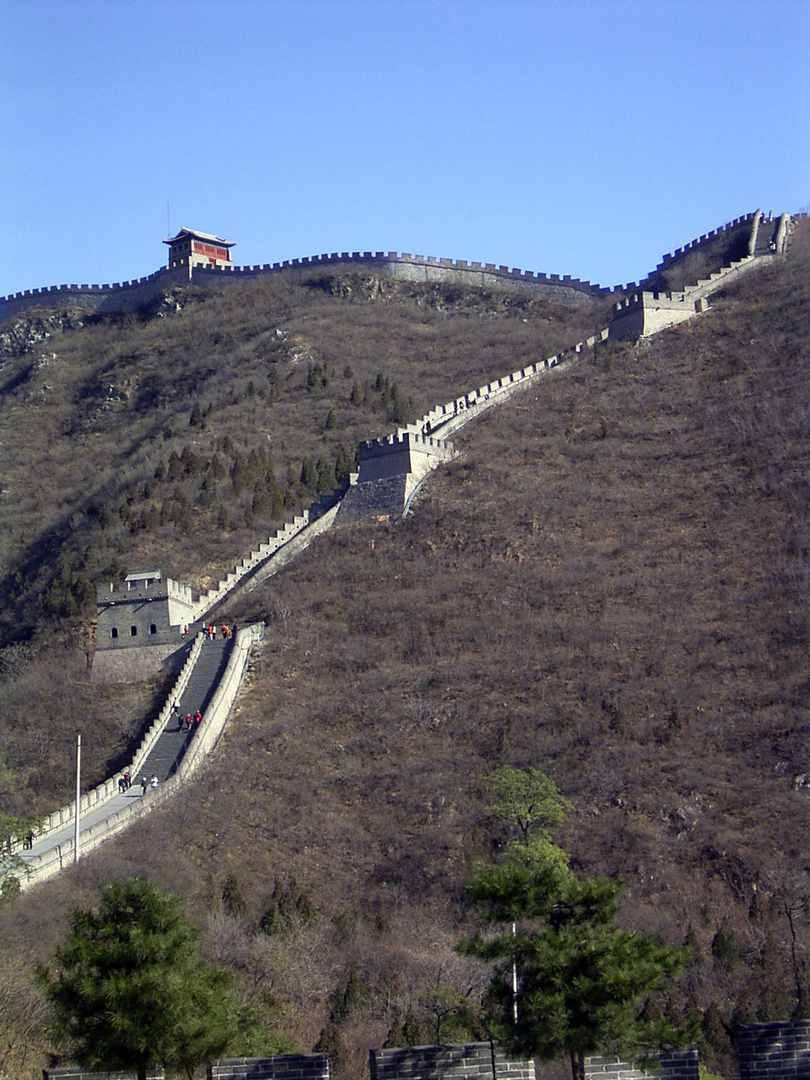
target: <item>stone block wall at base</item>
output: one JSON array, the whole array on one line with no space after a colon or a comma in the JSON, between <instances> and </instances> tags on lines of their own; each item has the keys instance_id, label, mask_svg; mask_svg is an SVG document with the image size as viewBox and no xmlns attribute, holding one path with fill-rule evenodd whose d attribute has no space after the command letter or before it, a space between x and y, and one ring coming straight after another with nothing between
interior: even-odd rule
<instances>
[{"instance_id":1,"label":"stone block wall at base","mask_svg":"<svg viewBox=\"0 0 810 1080\"><path fill-rule=\"evenodd\" d=\"M163 674L170 677L177 674L181 668L188 650L189 640L178 638L173 644L149 645L131 649L109 650L99 650L94 654L91 672L91 678L96 682L107 684L118 684L151 680L163 669Z\"/></svg>"},{"instance_id":2,"label":"stone block wall at base","mask_svg":"<svg viewBox=\"0 0 810 1080\"><path fill-rule=\"evenodd\" d=\"M378 1049L370 1051L370 1080L469 1080L489 1080L493 1075L493 1051L489 1043L475 1043L471 1044ZM497 1080L535 1080L535 1067L533 1061L509 1061L501 1050L495 1050L494 1072Z\"/></svg>"},{"instance_id":3,"label":"stone block wall at base","mask_svg":"<svg viewBox=\"0 0 810 1080\"><path fill-rule=\"evenodd\" d=\"M807 1080L810 1076L810 1019L743 1025L737 1033L736 1039L739 1058L741 1080Z\"/></svg>"},{"instance_id":4,"label":"stone block wall at base","mask_svg":"<svg viewBox=\"0 0 810 1080\"><path fill-rule=\"evenodd\" d=\"M207 1080L329 1080L329 1068L327 1054L302 1054L300 1055L282 1055L266 1058L233 1058L223 1059L207 1064Z\"/></svg>"},{"instance_id":5,"label":"stone block wall at base","mask_svg":"<svg viewBox=\"0 0 810 1080\"><path fill-rule=\"evenodd\" d=\"M668 1051L660 1055L658 1066L647 1071L630 1065L617 1058L597 1056L585 1059L585 1080L647 1080L652 1077L656 1080L699 1080L699 1064L697 1047L680 1051Z\"/></svg>"},{"instance_id":6,"label":"stone block wall at base","mask_svg":"<svg viewBox=\"0 0 810 1080\"><path fill-rule=\"evenodd\" d=\"M80 1066L69 1066L43 1070L43 1080L137 1080L137 1074L133 1072L114 1072L104 1073L85 1071ZM147 1080L164 1080L165 1075L163 1069L154 1069L147 1071Z\"/></svg>"}]
</instances>

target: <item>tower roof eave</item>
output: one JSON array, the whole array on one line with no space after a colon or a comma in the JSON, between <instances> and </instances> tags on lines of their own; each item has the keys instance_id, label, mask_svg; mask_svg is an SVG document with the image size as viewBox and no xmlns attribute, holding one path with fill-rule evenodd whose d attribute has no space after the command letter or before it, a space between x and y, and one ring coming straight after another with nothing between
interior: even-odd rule
<instances>
[{"instance_id":1,"label":"tower roof eave","mask_svg":"<svg viewBox=\"0 0 810 1080\"><path fill-rule=\"evenodd\" d=\"M212 242L224 247L231 247L235 246L236 242L224 239L213 234L209 234L201 231L182 227L176 236L164 240L163 243L171 245L185 238L197 239L208 242Z\"/></svg>"}]
</instances>

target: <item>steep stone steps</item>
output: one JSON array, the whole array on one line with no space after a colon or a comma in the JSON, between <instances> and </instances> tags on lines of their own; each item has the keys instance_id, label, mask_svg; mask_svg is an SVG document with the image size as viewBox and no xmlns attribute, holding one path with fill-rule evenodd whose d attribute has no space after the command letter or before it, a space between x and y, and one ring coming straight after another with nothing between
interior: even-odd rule
<instances>
[{"instance_id":1,"label":"steep stone steps","mask_svg":"<svg viewBox=\"0 0 810 1080\"><path fill-rule=\"evenodd\" d=\"M769 219L763 216L760 221L753 255L760 256L772 254L771 243L774 239L778 223L778 219Z\"/></svg>"},{"instance_id":2,"label":"steep stone steps","mask_svg":"<svg viewBox=\"0 0 810 1080\"><path fill-rule=\"evenodd\" d=\"M189 713L193 718L198 709L203 715L225 668L232 645L232 639L217 638L203 643L201 651L185 689L177 702L180 710L180 719L183 723ZM193 722L191 730L179 729L175 717L170 717L164 730L140 769L141 776L133 777L133 784L139 783L142 775L149 780L156 775L161 783L174 773L197 726Z\"/></svg>"}]
</instances>

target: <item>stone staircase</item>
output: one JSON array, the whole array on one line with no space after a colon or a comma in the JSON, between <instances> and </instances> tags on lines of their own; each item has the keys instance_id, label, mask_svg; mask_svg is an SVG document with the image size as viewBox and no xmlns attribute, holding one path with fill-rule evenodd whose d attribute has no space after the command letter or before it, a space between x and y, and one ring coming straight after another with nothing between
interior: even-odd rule
<instances>
[{"instance_id":1,"label":"stone staircase","mask_svg":"<svg viewBox=\"0 0 810 1080\"><path fill-rule=\"evenodd\" d=\"M185 727L185 718L189 713L193 718L198 711L203 715L223 674L232 646L232 639L224 639L220 636L213 640L204 642L185 688L177 701L180 711L181 728L171 716L139 771L149 780L156 775L161 783L173 775L193 735L196 724L188 731ZM133 777L133 783L137 784L139 777Z\"/></svg>"},{"instance_id":2,"label":"stone staircase","mask_svg":"<svg viewBox=\"0 0 810 1080\"><path fill-rule=\"evenodd\" d=\"M771 244L775 242L778 225L778 219L770 218L763 215L760 219L755 242L752 253L756 257L773 255L773 251Z\"/></svg>"},{"instance_id":3,"label":"stone staircase","mask_svg":"<svg viewBox=\"0 0 810 1080\"><path fill-rule=\"evenodd\" d=\"M87 853L177 793L182 785L201 767L218 742L239 689L253 644L262 637L263 623L239 629L233 638L204 639L201 635L194 643L170 701L178 704L182 718L200 711L203 720L188 731L180 728L169 703L162 711L130 768L133 783L130 789L123 791L117 786L123 771L82 797L80 846L82 855ZM19 856L27 870L19 882L21 889L46 880L73 864L75 852L75 807L73 803L50 815L30 849L23 848L21 840L12 841L7 854ZM140 782L143 776L150 782L155 775L158 779L157 791L150 786L143 794ZM8 872L0 858L0 880Z\"/></svg>"}]
</instances>

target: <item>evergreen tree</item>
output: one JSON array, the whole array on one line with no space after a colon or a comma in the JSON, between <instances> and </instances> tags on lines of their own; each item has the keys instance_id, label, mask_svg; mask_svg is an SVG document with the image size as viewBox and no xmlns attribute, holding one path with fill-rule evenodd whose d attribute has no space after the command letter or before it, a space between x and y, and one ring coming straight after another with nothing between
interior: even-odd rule
<instances>
[{"instance_id":1,"label":"evergreen tree","mask_svg":"<svg viewBox=\"0 0 810 1080\"><path fill-rule=\"evenodd\" d=\"M27 867L22 857L12 851L13 841L23 840L38 831L39 823L33 819L10 815L0 812L0 900L19 894L19 879L26 874Z\"/></svg>"},{"instance_id":2,"label":"evergreen tree","mask_svg":"<svg viewBox=\"0 0 810 1080\"><path fill-rule=\"evenodd\" d=\"M238 881L233 873L229 873L225 881L222 893L222 904L225 912L233 918L242 920L246 919L248 911L246 902L241 891Z\"/></svg>"},{"instance_id":3,"label":"evergreen tree","mask_svg":"<svg viewBox=\"0 0 810 1080\"><path fill-rule=\"evenodd\" d=\"M334 471L337 484L341 484L348 479L355 466L355 462L354 457L350 455L342 443L338 450Z\"/></svg>"},{"instance_id":4,"label":"evergreen tree","mask_svg":"<svg viewBox=\"0 0 810 1080\"><path fill-rule=\"evenodd\" d=\"M108 885L103 892L99 912L77 910L73 912L71 936L55 955L56 973L41 969L38 975L52 1010L52 1025L58 1036L69 1039L74 1057L83 1066L98 1070L133 1070L144 1080L148 1069L158 1062L165 1070L185 1072L190 1077L199 1064L226 1051L238 1034L239 1011L229 990L230 974L199 961L197 931L185 920L175 896L161 892L146 880L135 878L122 885Z\"/></svg>"},{"instance_id":5,"label":"evergreen tree","mask_svg":"<svg viewBox=\"0 0 810 1080\"><path fill-rule=\"evenodd\" d=\"M306 491L313 494L316 491L318 483L318 474L316 466L310 457L305 457L303 460L299 478L299 482Z\"/></svg>"},{"instance_id":6,"label":"evergreen tree","mask_svg":"<svg viewBox=\"0 0 810 1080\"><path fill-rule=\"evenodd\" d=\"M481 865L467 886L468 895L480 909L484 921L501 929L461 941L460 951L497 963L485 1005L492 1034L517 1053L529 1057L554 1058L564 1053L570 1058L573 1080L583 1080L585 1056L598 1052L637 1059L655 1056L656 1051L681 1043L688 1033L677 1029L659 1009L645 1007L648 997L680 972L688 958L687 949L670 947L655 935L639 934L619 927L616 921L619 880L580 879L571 871L567 855L549 839L544 826L560 816L566 804L551 780L536 771L498 770L491 778L491 789L500 797L490 810L492 817L513 821L523 835L508 844L502 863ZM538 810L534 799L525 800L526 791L544 794ZM532 825L541 828L537 836L528 835ZM513 990L513 972L517 977L517 996Z\"/></svg>"}]
</instances>

